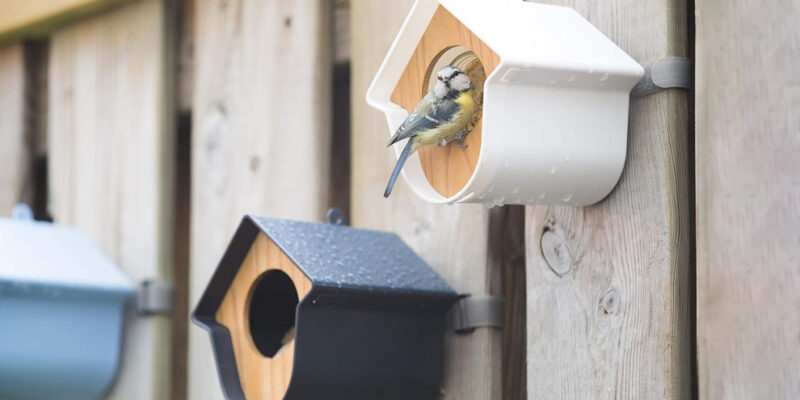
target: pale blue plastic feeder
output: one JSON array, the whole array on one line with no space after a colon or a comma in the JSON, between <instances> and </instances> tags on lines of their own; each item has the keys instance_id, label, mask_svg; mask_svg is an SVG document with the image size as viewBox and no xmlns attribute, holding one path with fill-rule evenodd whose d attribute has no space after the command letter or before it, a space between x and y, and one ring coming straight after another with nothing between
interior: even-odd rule
<instances>
[{"instance_id":1,"label":"pale blue plastic feeder","mask_svg":"<svg viewBox=\"0 0 800 400\"><path fill-rule=\"evenodd\" d=\"M102 396L112 384L119 364L125 307L136 291L133 283L90 239L74 228L26 220L0 218L0 399L9 400L89 400Z\"/></svg>"}]
</instances>

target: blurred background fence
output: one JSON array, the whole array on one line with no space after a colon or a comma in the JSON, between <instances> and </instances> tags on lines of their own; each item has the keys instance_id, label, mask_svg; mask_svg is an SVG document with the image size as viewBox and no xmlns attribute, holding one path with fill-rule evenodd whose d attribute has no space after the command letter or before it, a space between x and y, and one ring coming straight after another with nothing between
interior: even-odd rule
<instances>
[{"instance_id":1,"label":"blurred background fence","mask_svg":"<svg viewBox=\"0 0 800 400\"><path fill-rule=\"evenodd\" d=\"M176 302L172 315L137 318L127 334L121 371L109 399L218 399L222 397L208 336L188 318L244 213L320 222L329 206L342 208L353 226L396 232L460 293L504 295L506 329L481 329L468 336L448 335L442 399L654 398L800 398L800 74L800 7L793 1L655 0L548 0L543 2L574 7L640 63L674 55L694 58L696 90L662 92L632 102L628 157L620 184L603 202L591 207L429 205L400 183L389 200L380 196L396 158L386 147L386 120L364 102L365 91L409 10L413 0L63 0L0 0L0 213L8 213L16 202L30 203L37 218L80 227L137 280L152 279L173 284ZM550 266L546 251L567 251L567 265ZM555 240L541 241L547 231Z\"/></svg>"}]
</instances>

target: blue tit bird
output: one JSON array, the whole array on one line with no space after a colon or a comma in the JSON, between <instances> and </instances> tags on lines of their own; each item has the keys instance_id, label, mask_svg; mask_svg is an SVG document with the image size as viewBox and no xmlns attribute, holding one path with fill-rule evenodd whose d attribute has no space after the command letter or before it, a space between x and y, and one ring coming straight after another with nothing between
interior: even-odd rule
<instances>
[{"instance_id":1,"label":"blue tit bird","mask_svg":"<svg viewBox=\"0 0 800 400\"><path fill-rule=\"evenodd\" d=\"M410 155L421 148L433 145L443 146L455 140L461 148L466 147L462 142L469 132L469 126L476 108L474 96L475 91L470 78L460 68L453 66L446 66L438 71L436 83L431 91L427 93L401 125L391 139L388 146L392 145L403 139L409 139L401 154L391 175L384 193L384 198L389 196L403 166Z\"/></svg>"}]
</instances>

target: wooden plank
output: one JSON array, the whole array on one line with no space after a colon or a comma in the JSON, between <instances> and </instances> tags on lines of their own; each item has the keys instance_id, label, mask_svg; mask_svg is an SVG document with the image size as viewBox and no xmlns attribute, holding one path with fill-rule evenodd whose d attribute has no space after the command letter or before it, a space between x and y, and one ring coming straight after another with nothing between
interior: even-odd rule
<instances>
[{"instance_id":1,"label":"wooden plank","mask_svg":"<svg viewBox=\"0 0 800 400\"><path fill-rule=\"evenodd\" d=\"M177 87L177 102L179 111L187 113L191 111L194 86L194 44L195 0L181 0L181 9L178 22L180 27L177 40L178 46L178 64Z\"/></svg>"},{"instance_id":2,"label":"wooden plank","mask_svg":"<svg viewBox=\"0 0 800 400\"><path fill-rule=\"evenodd\" d=\"M24 115L25 93L24 83L25 79L23 45L18 44L0 48L0 104L0 216L8 216L14 204L24 200L28 161L25 139L25 120Z\"/></svg>"},{"instance_id":3,"label":"wooden plank","mask_svg":"<svg viewBox=\"0 0 800 400\"><path fill-rule=\"evenodd\" d=\"M800 50L797 23L800 19L800 8L792 1L756 2L733 2L706 0L696 2L696 93L697 321L699 396L708 399L800 399L800 206Z\"/></svg>"},{"instance_id":4,"label":"wooden plank","mask_svg":"<svg viewBox=\"0 0 800 400\"><path fill-rule=\"evenodd\" d=\"M332 57L335 65L349 64L350 60L350 0L332 0L332 13L331 28L333 43Z\"/></svg>"},{"instance_id":5,"label":"wooden plank","mask_svg":"<svg viewBox=\"0 0 800 400\"><path fill-rule=\"evenodd\" d=\"M351 196L352 224L356 226L396 232L459 292L477 294L498 293L501 285L499 277L488 272L493 266L489 263L488 242L489 211L481 205L460 205L451 207L432 205L416 197L404 182L400 181L389 199L383 199L382 194L397 157L386 146L386 122L383 115L366 104L364 94L412 5L412 1L391 1L353 0L351 6L352 117L352 187ZM501 397L501 331L493 329L478 329L474 334L464 336L448 335L446 339L446 363L442 390L444 399L496 399Z\"/></svg>"},{"instance_id":6,"label":"wooden plank","mask_svg":"<svg viewBox=\"0 0 800 400\"><path fill-rule=\"evenodd\" d=\"M28 149L29 171L26 176L26 183L23 196L25 203L31 206L36 220L51 220L47 207L47 99L47 87L49 40L29 40L24 43L25 73L25 138Z\"/></svg>"},{"instance_id":7,"label":"wooden plank","mask_svg":"<svg viewBox=\"0 0 800 400\"><path fill-rule=\"evenodd\" d=\"M329 188L328 199L330 206L341 209L346 216L350 216L350 163L351 159L350 148L351 123L350 108L351 98L350 44L350 0L333 0L332 5L330 27L332 37L333 69L331 88L332 92L331 139L335 146L331 151Z\"/></svg>"},{"instance_id":8,"label":"wooden plank","mask_svg":"<svg viewBox=\"0 0 800 400\"><path fill-rule=\"evenodd\" d=\"M48 135L50 208L56 222L75 225L84 231L136 281L145 279L170 280L172 238L171 230L172 150L171 102L168 97L167 63L165 37L168 29L164 6L161 0L144 0L54 33L52 38L49 71L49 102ZM108 399L167 399L170 393L169 334L170 318L161 316L132 318L126 329L123 359L119 375Z\"/></svg>"},{"instance_id":9,"label":"wooden plank","mask_svg":"<svg viewBox=\"0 0 800 400\"><path fill-rule=\"evenodd\" d=\"M627 162L619 184L605 200L591 207L527 207L528 373L528 398L655 399L692 397L691 286L691 260L689 140L686 92L671 90L632 101ZM668 56L683 56L687 52L686 2L682 0L661 0L657 1L615 0L596 2L588 0L550 0L545 3L572 6L634 58L642 63Z\"/></svg>"},{"instance_id":10,"label":"wooden plank","mask_svg":"<svg viewBox=\"0 0 800 400\"><path fill-rule=\"evenodd\" d=\"M249 213L285 218L321 221L327 206L330 131L330 86L331 65L329 20L330 16L329 2L324 0L284 0L267 2L259 0L205 0L195 4L195 83L193 105L191 260L191 306L196 304L243 215ZM219 399L222 395L208 333L194 325L189 333L189 399Z\"/></svg>"},{"instance_id":11,"label":"wooden plank","mask_svg":"<svg viewBox=\"0 0 800 400\"><path fill-rule=\"evenodd\" d=\"M188 339L189 319L184 317L190 313L189 294L189 280L191 197L191 169L190 165L191 141L191 116L187 113L180 113L177 122L175 153L174 214L174 239L172 336L172 379L170 400L186 400L188 395L187 375L188 367Z\"/></svg>"},{"instance_id":12,"label":"wooden plank","mask_svg":"<svg viewBox=\"0 0 800 400\"><path fill-rule=\"evenodd\" d=\"M505 301L504 319L505 325L502 335L502 400L523 400L527 398L527 324L526 305L527 297L526 284L525 233L525 206L513 205L493 208L490 215L489 238L490 262L498 266L489 273L498 275L502 283L501 292Z\"/></svg>"},{"instance_id":13,"label":"wooden plank","mask_svg":"<svg viewBox=\"0 0 800 400\"><path fill-rule=\"evenodd\" d=\"M0 42L7 42L26 37L44 36L51 31L58 27L74 20L94 14L128 0L0 0L0 10L4 10L0 14Z\"/></svg>"}]
</instances>

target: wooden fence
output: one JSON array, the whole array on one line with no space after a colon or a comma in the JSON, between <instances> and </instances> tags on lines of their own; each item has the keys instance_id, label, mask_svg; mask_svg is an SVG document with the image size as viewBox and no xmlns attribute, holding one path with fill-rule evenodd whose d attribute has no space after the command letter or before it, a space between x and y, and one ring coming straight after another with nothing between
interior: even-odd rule
<instances>
[{"instance_id":1,"label":"wooden fence","mask_svg":"<svg viewBox=\"0 0 800 400\"><path fill-rule=\"evenodd\" d=\"M364 103L365 92L414 0L132 0L0 1L0 62L0 214L20 200L33 205L36 217L81 227L136 280L154 279L174 284L177 304L173 315L137 318L127 334L121 371L109 399L218 399L222 397L208 335L187 319L244 213L319 222L329 206L341 207L353 226L396 232L460 293L502 295L506 300L506 329L480 329L470 335L448 335L441 399L594 399L619 398L800 399L800 69L800 7L792 1L654 0L546 0L542 2L573 7L642 64L668 56L692 56L695 66L695 91L669 90L632 101L627 161L620 183L605 200L591 207L507 206L491 209L478 205L438 206L421 201L402 181L388 200L380 196L396 158L385 147L385 117ZM563 256L555 261L542 255L554 250Z\"/></svg>"}]
</instances>

